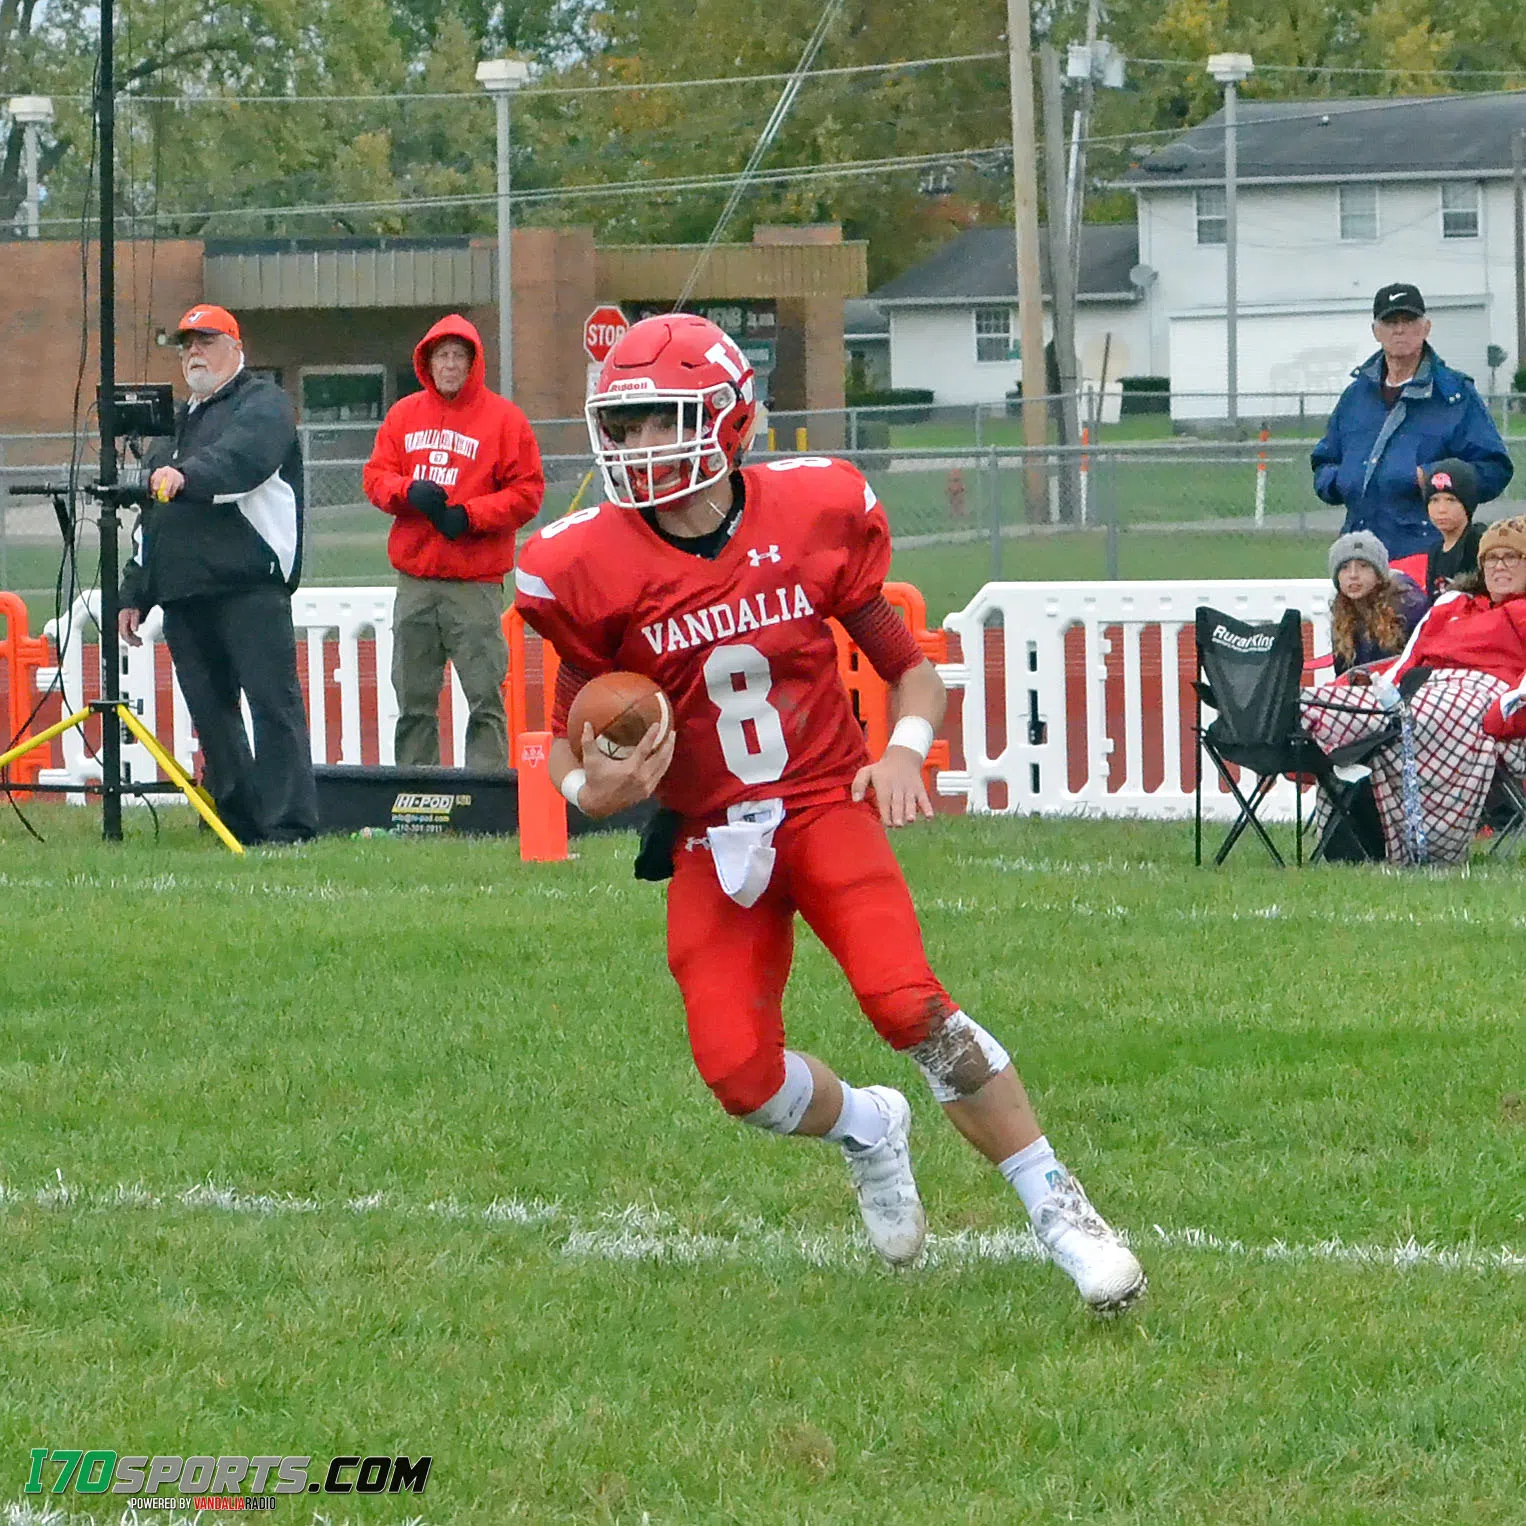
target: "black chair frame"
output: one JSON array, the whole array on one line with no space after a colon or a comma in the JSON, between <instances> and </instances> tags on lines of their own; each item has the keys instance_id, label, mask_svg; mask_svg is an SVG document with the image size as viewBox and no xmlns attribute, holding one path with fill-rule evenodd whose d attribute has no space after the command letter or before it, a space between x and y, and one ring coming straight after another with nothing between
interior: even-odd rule
<instances>
[{"instance_id":1,"label":"black chair frame","mask_svg":"<svg viewBox=\"0 0 1526 1526\"><path fill-rule=\"evenodd\" d=\"M1362 765L1401 736L1398 717L1373 735L1327 755L1298 721L1298 671L1292 664L1302 660L1301 615L1287 610L1278 625L1254 628L1260 637L1275 629L1268 643L1268 682L1276 682L1274 712L1294 723L1269 733L1226 741L1214 735L1214 723L1203 725L1204 705L1224 713L1209 682L1204 680L1203 629L1213 620L1242 624L1206 606L1198 611L1198 676L1193 685L1197 697L1196 736L1198 747L1195 787L1195 863L1202 865L1202 821L1203 753L1207 753L1238 807L1238 814L1212 862L1220 867L1249 827L1254 831L1278 868L1287 866L1258 813L1281 776L1311 776L1329 801L1330 812L1308 861L1324 859L1337 833L1352 826L1350 812L1363 779L1342 779L1336 770ZM1294 861L1298 867L1304 866L1304 825L1301 786L1295 792ZM1332 709L1366 709L1305 692L1303 701ZM1257 782L1247 795L1231 771L1233 765L1256 773ZM1427 675L1419 669L1400 686L1404 700ZM1274 658L1280 662L1281 674L1271 666Z\"/></svg>"}]
</instances>

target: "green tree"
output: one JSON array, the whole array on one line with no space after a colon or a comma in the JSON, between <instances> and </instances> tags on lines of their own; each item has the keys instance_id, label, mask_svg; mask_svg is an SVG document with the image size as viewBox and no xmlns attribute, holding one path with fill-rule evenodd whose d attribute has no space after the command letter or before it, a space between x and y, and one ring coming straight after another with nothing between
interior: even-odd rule
<instances>
[{"instance_id":1,"label":"green tree","mask_svg":"<svg viewBox=\"0 0 1526 1526\"><path fill-rule=\"evenodd\" d=\"M525 101L519 115L532 156L561 167L563 182L642 181L734 173L744 165L783 88L779 80L688 89ZM812 75L800 92L763 168L909 156L1004 143L1009 134L1004 62L1000 60L915 70L900 74ZM591 57L564 75L569 82L616 84L789 72L821 12L816 0L615 0L600 14ZM995 159L983 171L955 174L959 197L931 200L921 193L916 169L868 177L819 178L753 186L725 237L745 241L757 222L839 220L850 237L869 237L875 281L921 255L953 226L997 207L1011 171ZM849 0L818 56L818 69L998 49L1006 7L998 0L980 0L963 7L909 7L886 0ZM703 242L726 200L729 183L708 191L642 191L581 205L570 198L541 215L587 219L609 240Z\"/></svg>"}]
</instances>

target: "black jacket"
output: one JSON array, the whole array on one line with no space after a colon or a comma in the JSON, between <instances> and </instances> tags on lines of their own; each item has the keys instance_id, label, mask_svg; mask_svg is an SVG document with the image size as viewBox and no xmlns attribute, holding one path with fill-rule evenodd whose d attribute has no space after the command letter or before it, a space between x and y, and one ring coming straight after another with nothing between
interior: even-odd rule
<instances>
[{"instance_id":1,"label":"black jacket","mask_svg":"<svg viewBox=\"0 0 1526 1526\"><path fill-rule=\"evenodd\" d=\"M186 477L182 492L165 503L153 502L142 512L134 554L123 572L120 603L145 613L156 605L190 598L220 595L277 582L294 591L300 579L303 535L302 466L294 409L284 390L244 369L193 411L186 403L177 408L175 438L155 441L144 458L146 472L172 464Z\"/></svg>"},{"instance_id":2,"label":"black jacket","mask_svg":"<svg viewBox=\"0 0 1526 1526\"><path fill-rule=\"evenodd\" d=\"M1429 598L1434 601L1445 590L1450 580L1477 571L1478 547L1485 527L1477 523L1471 523L1451 552L1444 552L1439 541L1428 553L1426 580L1426 591Z\"/></svg>"}]
</instances>

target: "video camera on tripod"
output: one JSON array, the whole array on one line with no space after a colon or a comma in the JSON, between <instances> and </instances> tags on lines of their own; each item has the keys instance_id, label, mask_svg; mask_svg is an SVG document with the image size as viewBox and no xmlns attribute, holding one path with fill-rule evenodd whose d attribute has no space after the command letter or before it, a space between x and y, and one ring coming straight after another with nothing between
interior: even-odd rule
<instances>
[{"instance_id":1,"label":"video camera on tripod","mask_svg":"<svg viewBox=\"0 0 1526 1526\"><path fill-rule=\"evenodd\" d=\"M147 482L124 484L116 481L118 441L140 442L144 437L173 435L175 426L172 388L166 384L114 384L108 397L104 384L99 390L103 449L100 480L89 484L19 483L9 485L10 494L51 498L63 538L72 548L75 531L73 503L81 490L100 505L100 620L101 694L62 720L0 754L0 769L64 731L98 715L102 720L103 830L107 839L120 840L123 785L120 752L123 732L131 734L144 746L170 781L167 785L147 782L130 785L137 795L179 791L232 852L244 851L176 762L121 699L118 636L118 511L122 508L144 508L152 499Z\"/></svg>"},{"instance_id":2,"label":"video camera on tripod","mask_svg":"<svg viewBox=\"0 0 1526 1526\"><path fill-rule=\"evenodd\" d=\"M173 389L169 384L114 384L111 410L113 445L124 440L134 445L146 438L170 436L175 430ZM147 484L95 483L81 484L72 480L67 483L41 483L19 482L8 484L6 490L10 496L51 498L61 534L72 545L75 528L74 502L79 491L114 509L144 507L150 499Z\"/></svg>"}]
</instances>

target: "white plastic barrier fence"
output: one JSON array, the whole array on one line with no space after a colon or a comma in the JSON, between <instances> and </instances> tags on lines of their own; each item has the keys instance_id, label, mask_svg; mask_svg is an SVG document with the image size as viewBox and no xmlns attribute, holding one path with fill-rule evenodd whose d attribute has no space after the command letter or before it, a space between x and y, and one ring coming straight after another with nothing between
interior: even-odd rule
<instances>
[{"instance_id":1,"label":"white plastic barrier fence","mask_svg":"<svg viewBox=\"0 0 1526 1526\"><path fill-rule=\"evenodd\" d=\"M1193 815L1195 698L1185 683L1197 607L1205 604L1243 621L1271 621L1295 607L1312 626L1314 658L1329 654L1331 583L1325 579L1138 582L997 583L986 585L967 606L942 622L960 638L962 660L939 668L948 686L963 690L962 725L964 768L939 774L939 793L965 797L969 811L1179 819ZM1204 755L1204 816L1232 820L1235 804ZM1284 779L1271 793L1264 814L1270 819L1293 819L1294 787ZM999 629L1001 681L997 686L987 660L987 630Z\"/></svg>"},{"instance_id":2,"label":"white plastic barrier fence","mask_svg":"<svg viewBox=\"0 0 1526 1526\"><path fill-rule=\"evenodd\" d=\"M1192 813L1194 779L1190 763L1195 704L1175 677L1190 646L1196 607L1205 603L1243 620L1274 620L1292 606L1312 623L1315 657L1329 653L1329 581L1309 579L990 584L943 625L960 637L963 659L940 668L947 684L964 692L962 727L965 767L938 775L941 794L965 797L969 811L1181 818ZM306 664L313 759L331 762L329 699L337 693L339 762L359 765L367 754L390 765L397 708L391 678L393 588L303 588L293 598L299 664ZM198 749L188 710L176 683L167 715L161 714L156 668L163 637L157 610L140 626L141 647L122 646L121 693L147 726L186 768ZM99 612L98 594L76 600L61 666L64 698L71 709L82 703L84 637ZM63 786L100 780L100 766L77 729L61 736L63 767L44 771L40 782ZM463 760L467 704L452 672L450 736L441 761ZM375 639L375 730L367 732L359 643ZM1208 763L1205 774L1204 815L1230 819L1234 804ZM133 780L153 781L158 771L143 747L127 739L122 751L124 769ZM999 690L990 689L985 631L998 626L1003 677ZM1270 795L1267 819L1293 816L1293 788L1284 781ZM1067 641L1080 660L1067 675ZM54 670L40 669L39 688L52 684ZM57 621L44 631L58 645Z\"/></svg>"},{"instance_id":3,"label":"white plastic barrier fence","mask_svg":"<svg viewBox=\"0 0 1526 1526\"><path fill-rule=\"evenodd\" d=\"M337 690L339 718L338 763L359 765L368 751L383 764L393 763L397 704L390 678L394 589L390 587L301 588L293 597L293 620L297 637L299 670L306 669L312 756L316 763L332 762L327 698ZM163 641L162 612L156 609L140 624L141 647L121 645L120 693L147 726L184 768L193 769L198 743L178 681L172 684L169 714L162 714L155 668ZM43 632L64 652L59 667L37 670L39 692L48 688L60 677L66 709L79 708L84 690L84 644L87 632L93 640L99 613L99 593L79 596L66 620L49 622ZM99 782L102 772L99 760L91 756L83 733L76 728L61 735L62 767L44 770L38 782L58 786ZM468 708L458 679L451 668L451 727L441 762L462 761ZM369 636L375 643L375 734L366 733L359 643ZM142 745L124 737L122 754L124 777L145 783L158 777L157 767ZM326 665L328 643L337 646L337 660L331 670Z\"/></svg>"}]
</instances>

